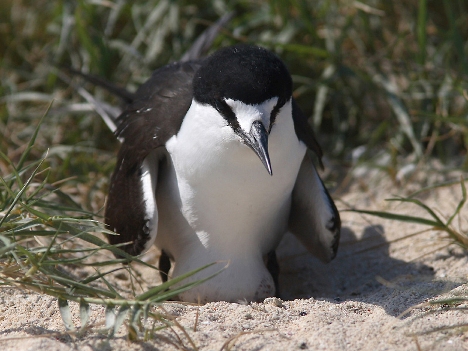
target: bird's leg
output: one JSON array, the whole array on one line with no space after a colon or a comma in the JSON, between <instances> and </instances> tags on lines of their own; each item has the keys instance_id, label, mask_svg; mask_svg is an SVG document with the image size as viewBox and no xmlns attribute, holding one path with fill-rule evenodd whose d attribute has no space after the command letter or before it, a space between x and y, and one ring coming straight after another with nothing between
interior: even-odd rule
<instances>
[{"instance_id":1,"label":"bird's leg","mask_svg":"<svg viewBox=\"0 0 468 351\"><path fill-rule=\"evenodd\" d=\"M267 255L266 260L266 267L273 279L275 287L275 296L278 297L280 296L279 281L279 277L280 269L279 264L278 264L275 250L271 250Z\"/></svg>"},{"instance_id":2,"label":"bird's leg","mask_svg":"<svg viewBox=\"0 0 468 351\"><path fill-rule=\"evenodd\" d=\"M167 282L168 278L168 274L171 268L171 264L169 256L166 254L164 250L161 250L161 254L159 260L159 268L161 279L163 283Z\"/></svg>"}]
</instances>

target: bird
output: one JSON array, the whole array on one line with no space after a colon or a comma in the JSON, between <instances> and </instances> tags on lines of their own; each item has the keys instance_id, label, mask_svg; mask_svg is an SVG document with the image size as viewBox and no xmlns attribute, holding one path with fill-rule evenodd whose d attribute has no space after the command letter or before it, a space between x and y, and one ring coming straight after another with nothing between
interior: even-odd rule
<instances>
[{"instance_id":1,"label":"bird","mask_svg":"<svg viewBox=\"0 0 468 351\"><path fill-rule=\"evenodd\" d=\"M171 277L180 276L213 262L228 262L225 269L201 284L179 294L178 299L186 302L239 301L259 301L279 294L279 267L275 252L283 236L289 231L313 254L326 263L337 254L341 224L339 213L315 166L320 166L323 153L311 127L292 95L293 83L288 69L279 57L271 51L256 45L240 44L222 48L205 58L175 62L159 68L133 95L132 100L117 119L115 135L122 141L110 183L105 209L105 222L117 235L108 235L111 244L119 244L129 255L140 255L154 245L161 250L159 267L163 281L167 281L171 269ZM188 278L186 282L195 281L214 273L218 268L212 266Z\"/></svg>"}]
</instances>

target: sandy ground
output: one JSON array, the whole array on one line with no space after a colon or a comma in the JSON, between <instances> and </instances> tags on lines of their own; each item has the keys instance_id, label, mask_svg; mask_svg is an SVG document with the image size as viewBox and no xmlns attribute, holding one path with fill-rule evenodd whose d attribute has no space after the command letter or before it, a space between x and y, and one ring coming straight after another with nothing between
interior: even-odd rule
<instances>
[{"instance_id":1,"label":"sandy ground","mask_svg":"<svg viewBox=\"0 0 468 351\"><path fill-rule=\"evenodd\" d=\"M326 266L312 257L291 237L286 237L279 250L282 292L281 299L270 298L261 303L210 303L200 307L169 302L163 306L185 329L200 350L327 350L468 350L468 314L464 309L468 304L427 306L426 302L443 297L468 296L467 276L468 272L467 255L455 245L447 246L440 233L433 232L407 237L425 228L414 224L391 221L350 212L341 212L343 228L338 257ZM151 341L130 343L126 339L124 326L115 338L109 339L103 334L93 330L79 337L67 335L54 299L11 288L0 288L0 351L106 350L117 349L138 350L170 350L180 348L194 349L179 329L159 331ZM453 179L454 174L428 179L427 173L398 185L377 171L355 170L354 175L347 187L343 187L335 195L340 210L353 206L362 209L385 210L414 215L423 213L413 204L390 203L383 200L394 195L404 195L422 187L421 183L439 181L448 177ZM423 193L419 198L445 216L450 216L461 197L460 184ZM94 306L90 322L99 323L105 319L102 307ZM461 225L467 230L467 209L462 211ZM120 277L119 285L130 284L125 277ZM78 326L77 306L71 306ZM453 226L460 225L457 219Z\"/></svg>"}]
</instances>

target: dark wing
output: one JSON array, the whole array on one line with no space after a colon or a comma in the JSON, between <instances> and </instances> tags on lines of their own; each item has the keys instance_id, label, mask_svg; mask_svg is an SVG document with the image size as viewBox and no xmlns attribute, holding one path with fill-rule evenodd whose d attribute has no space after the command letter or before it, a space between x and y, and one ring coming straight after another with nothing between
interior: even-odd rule
<instances>
[{"instance_id":1,"label":"dark wing","mask_svg":"<svg viewBox=\"0 0 468 351\"><path fill-rule=\"evenodd\" d=\"M296 134L301 141L306 145L308 149L314 152L317 157L319 164L323 168L322 160L323 152L318 142L317 141L313 130L309 124L307 119L302 112L296 101L292 98L292 111L294 126Z\"/></svg>"},{"instance_id":2,"label":"dark wing","mask_svg":"<svg viewBox=\"0 0 468 351\"><path fill-rule=\"evenodd\" d=\"M337 251L341 226L340 216L334 203L317 172L313 162L312 150L321 162L322 151L305 117L295 102L293 100L293 116L296 133L299 139L305 143L308 148L300 168L292 194L292 201L289 222L289 229L301 242L308 250L323 261L327 262L334 258Z\"/></svg>"},{"instance_id":3,"label":"dark wing","mask_svg":"<svg viewBox=\"0 0 468 351\"><path fill-rule=\"evenodd\" d=\"M200 64L196 62L183 62L170 64L155 71L150 79L139 88L135 94L136 98L118 118L118 127L115 135L122 140L122 145L118 154L116 167L112 176L106 205L105 220L110 229L120 235L109 235L109 240L112 244L131 243L122 248L130 254L136 255L142 252L150 239L150 235L157 225L157 209L154 197L160 156L164 154L164 145L173 135L177 134L186 113L190 106L192 98L192 83L193 77ZM153 154L152 150L161 151Z\"/></svg>"}]
</instances>

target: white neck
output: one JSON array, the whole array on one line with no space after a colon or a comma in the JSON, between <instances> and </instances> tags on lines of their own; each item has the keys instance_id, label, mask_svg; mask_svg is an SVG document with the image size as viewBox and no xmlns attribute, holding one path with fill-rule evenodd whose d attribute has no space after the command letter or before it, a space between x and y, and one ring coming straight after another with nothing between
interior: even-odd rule
<instances>
[{"instance_id":1,"label":"white neck","mask_svg":"<svg viewBox=\"0 0 468 351\"><path fill-rule=\"evenodd\" d=\"M242 142L225 120L213 107L193 101L178 134L170 139L166 144L172 163L168 172L161 177L167 180L158 190L158 203L165 203L169 208L160 210L158 234L156 244L171 254L176 262L175 275L182 274L206 264L219 260L230 260L229 273L223 273L214 279L220 279L224 276L247 275L244 280L226 280L221 286L228 290L239 291L232 284L244 281L246 285L240 289L245 298L253 298L257 287L248 287L246 283L259 282L259 274L265 278L271 279L262 262L262 256L274 248L286 230L291 194L306 147L296 136L291 113L291 101L287 102L279 112L269 137L269 152L274 175L270 176L256 154ZM255 106L242 105L238 102L231 102L236 112L244 116L250 115L254 108L258 112L251 115L269 114L276 102L269 100L263 104ZM245 264L252 264L252 272L246 271ZM191 294L198 293L195 288ZM243 124L247 118L241 118ZM210 293L208 288L204 293ZM215 299L216 295L208 298Z\"/></svg>"}]
</instances>

